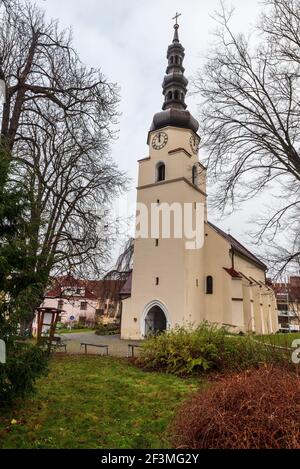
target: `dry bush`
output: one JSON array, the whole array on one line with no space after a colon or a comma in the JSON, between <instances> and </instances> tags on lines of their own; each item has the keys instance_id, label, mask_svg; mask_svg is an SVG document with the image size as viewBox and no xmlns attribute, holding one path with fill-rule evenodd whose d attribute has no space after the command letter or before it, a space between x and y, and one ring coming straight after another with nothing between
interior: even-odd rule
<instances>
[{"instance_id":1,"label":"dry bush","mask_svg":"<svg viewBox=\"0 0 300 469\"><path fill-rule=\"evenodd\" d=\"M179 412L171 429L173 445L177 447L212 449L250 449L283 448L287 449L300 448L300 379L294 372L268 366L257 369L253 369L233 375L226 376L209 389L199 392L183 405Z\"/></svg>"}]
</instances>

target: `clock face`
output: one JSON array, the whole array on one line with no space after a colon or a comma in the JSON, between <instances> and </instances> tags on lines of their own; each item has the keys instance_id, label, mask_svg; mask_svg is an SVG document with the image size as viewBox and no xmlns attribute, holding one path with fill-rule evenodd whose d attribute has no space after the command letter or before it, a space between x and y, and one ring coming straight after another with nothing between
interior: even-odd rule
<instances>
[{"instance_id":1,"label":"clock face","mask_svg":"<svg viewBox=\"0 0 300 469\"><path fill-rule=\"evenodd\" d=\"M159 150L163 148L167 143L168 139L168 137L167 133L163 132L159 132L155 134L152 140L152 147L157 150Z\"/></svg>"},{"instance_id":2,"label":"clock face","mask_svg":"<svg viewBox=\"0 0 300 469\"><path fill-rule=\"evenodd\" d=\"M191 135L190 140L190 145L191 149L194 154L197 154L198 152L200 141L200 139L194 135Z\"/></svg>"}]
</instances>

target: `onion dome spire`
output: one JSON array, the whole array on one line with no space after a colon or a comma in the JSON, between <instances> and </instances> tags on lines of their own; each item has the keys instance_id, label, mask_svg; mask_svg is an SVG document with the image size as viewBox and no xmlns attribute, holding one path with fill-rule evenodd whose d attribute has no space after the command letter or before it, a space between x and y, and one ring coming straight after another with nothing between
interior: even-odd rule
<instances>
[{"instance_id":1,"label":"onion dome spire","mask_svg":"<svg viewBox=\"0 0 300 469\"><path fill-rule=\"evenodd\" d=\"M162 86L164 98L164 102L162 107L163 111L159 112L154 115L152 124L150 130L151 131L168 126L172 126L190 129L196 133L199 127L199 124L186 108L185 98L187 91L188 80L184 75L185 70L183 66L183 62L185 55L185 50L181 43L180 43L178 31L179 30L178 17L181 15L177 13L173 19L175 20L173 42L168 46L167 54L168 64Z\"/></svg>"},{"instance_id":2,"label":"onion dome spire","mask_svg":"<svg viewBox=\"0 0 300 469\"><path fill-rule=\"evenodd\" d=\"M187 90L188 81L184 75L183 61L185 56L184 49L179 40L178 28L179 30L178 18L181 14L176 13L175 17L174 32L173 42L168 48L167 54L168 64L162 86L165 99L162 108L163 110L172 108L179 109L186 109L185 98Z\"/></svg>"}]
</instances>

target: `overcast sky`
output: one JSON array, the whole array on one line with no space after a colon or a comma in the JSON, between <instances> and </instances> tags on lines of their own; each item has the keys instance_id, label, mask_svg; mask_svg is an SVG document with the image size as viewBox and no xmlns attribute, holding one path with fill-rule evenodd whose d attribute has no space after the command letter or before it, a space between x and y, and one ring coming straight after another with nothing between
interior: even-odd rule
<instances>
[{"instance_id":1,"label":"overcast sky","mask_svg":"<svg viewBox=\"0 0 300 469\"><path fill-rule=\"evenodd\" d=\"M125 202L131 212L135 211L136 186L138 165L137 160L148 155L148 148L146 142L147 134L153 115L161 109L163 99L161 85L166 67L166 52L173 35L173 23L172 18L177 11L181 13L180 22L180 39L186 51L185 63L186 75L189 79L197 71L207 48L212 41L212 34L215 24L211 15L221 6L218 0L37 0L38 4L45 8L49 17L58 18L62 27L72 26L75 46L81 58L87 65L100 68L109 81L116 82L120 85L121 93L119 137L112 147L112 156L122 170L126 171L132 180L131 189ZM210 218L226 231L230 228L231 233L247 245L247 234L249 230L249 222L258 206L253 202L244 206L230 217L220 220L215 213ZM253 25L259 13L259 2L255 0L235 0L231 5L235 5L234 28L240 31L245 31ZM197 116L197 97L191 96L187 98L188 108ZM208 187L208 194L213 192L213 187Z\"/></svg>"}]
</instances>

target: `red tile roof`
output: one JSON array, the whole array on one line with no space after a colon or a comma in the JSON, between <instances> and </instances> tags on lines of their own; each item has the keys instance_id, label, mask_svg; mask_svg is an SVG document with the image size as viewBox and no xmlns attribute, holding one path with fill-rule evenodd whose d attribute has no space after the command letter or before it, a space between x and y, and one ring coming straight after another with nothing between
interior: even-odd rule
<instances>
[{"instance_id":1,"label":"red tile roof","mask_svg":"<svg viewBox=\"0 0 300 469\"><path fill-rule=\"evenodd\" d=\"M242 275L233 268L227 268L223 267L224 270L230 275L231 275L232 278L242 278Z\"/></svg>"},{"instance_id":2,"label":"red tile roof","mask_svg":"<svg viewBox=\"0 0 300 469\"><path fill-rule=\"evenodd\" d=\"M64 297L64 289L69 288L84 290L83 295L79 290L78 294L76 291L71 295L67 295L68 298L73 297L79 297L91 300L104 299L110 298L111 299L119 299L120 291L124 284L125 280L85 280L76 278L69 274L68 275L55 278L52 280L52 284L47 292L45 296L48 298L60 298Z\"/></svg>"}]
</instances>

